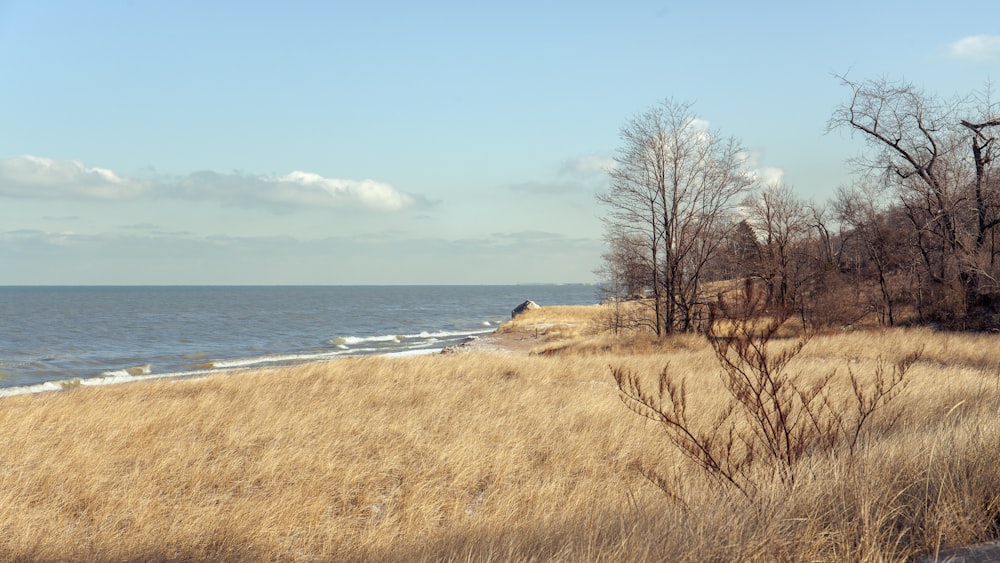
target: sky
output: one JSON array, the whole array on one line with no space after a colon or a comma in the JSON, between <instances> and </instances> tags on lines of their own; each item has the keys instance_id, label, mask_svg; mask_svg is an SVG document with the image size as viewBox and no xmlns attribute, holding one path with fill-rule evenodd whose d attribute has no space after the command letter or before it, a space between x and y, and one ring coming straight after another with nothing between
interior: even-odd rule
<instances>
[{"instance_id":1,"label":"sky","mask_svg":"<svg viewBox=\"0 0 1000 563\"><path fill-rule=\"evenodd\" d=\"M941 97L972 94L1000 75L1000 9L993 0L972 0L950 7L940 0L807 2L797 1L435 2L68 1L0 0L0 285L405 284L494 284L595 282L603 247L602 209L594 195L604 189L625 121L667 98L688 103L718 134L739 138L761 177L781 180L802 197L823 203L852 178L846 161L864 148L860 139L826 129L832 110L849 94L838 78L907 80Z\"/></svg>"}]
</instances>

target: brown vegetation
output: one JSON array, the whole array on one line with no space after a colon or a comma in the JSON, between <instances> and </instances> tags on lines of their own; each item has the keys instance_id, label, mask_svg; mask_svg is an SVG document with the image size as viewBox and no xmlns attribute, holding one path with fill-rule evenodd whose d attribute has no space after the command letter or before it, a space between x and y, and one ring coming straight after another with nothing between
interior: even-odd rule
<instances>
[{"instance_id":1,"label":"brown vegetation","mask_svg":"<svg viewBox=\"0 0 1000 563\"><path fill-rule=\"evenodd\" d=\"M608 302L649 297L651 328L657 335L705 330L712 299L711 282L746 279L760 285L772 305L794 309L804 325L834 327L876 322L884 326L917 323L964 330L1000 330L1000 182L994 168L1000 160L1000 106L991 97L990 86L967 97L949 100L932 96L912 84L887 80L855 81L842 77L847 99L833 110L828 128L854 134L867 148L852 162L857 176L828 203L807 201L779 181L766 185L749 170L746 154L733 139L725 141L703 128L689 105L668 100L627 121L620 130L621 144L614 168L609 170L609 188L596 199L605 206L607 252L600 270ZM620 315L612 328L632 329L638 319Z\"/></svg>"},{"instance_id":2,"label":"brown vegetation","mask_svg":"<svg viewBox=\"0 0 1000 563\"><path fill-rule=\"evenodd\" d=\"M693 425L704 425L723 397L717 354L704 338L690 336L660 341L592 334L568 341L544 340L533 356L487 352L407 358L360 358L188 380L150 382L2 399L0 412L0 559L31 560L535 560L696 561L903 560L918 553L995 537L1000 531L1000 364L991 337L937 333L924 329L815 335L787 365L804 383L833 371L869 378L882 360L894 363L922 348L922 357L906 372L907 388L889 404L890 416L873 418L852 455L847 445L801 452L793 487L774 474L758 473L753 497L720 487L667 440L662 430L622 406L609 365L654 377L666 365L686 381L687 414ZM831 386L832 398L851 395L850 384ZM672 497L649 481L653 474L667 481Z\"/></svg>"}]
</instances>

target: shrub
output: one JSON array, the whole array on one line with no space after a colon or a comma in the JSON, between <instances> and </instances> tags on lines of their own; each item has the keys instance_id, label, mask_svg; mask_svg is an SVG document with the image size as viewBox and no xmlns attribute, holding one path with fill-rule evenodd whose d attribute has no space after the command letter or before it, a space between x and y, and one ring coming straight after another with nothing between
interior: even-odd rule
<instances>
[{"instance_id":1,"label":"shrub","mask_svg":"<svg viewBox=\"0 0 1000 563\"><path fill-rule=\"evenodd\" d=\"M885 359L880 360L872 377L865 381L851 370L846 370L850 391L845 397L834 392L838 369L809 377L789 366L810 339L809 332L783 341L775 337L792 315L791 309L764 310L763 303L748 284L738 310L721 302L714 306L707 334L720 368L720 382L727 399L716 404L710 416L691 416L685 378L673 376L668 364L659 373L656 391L650 389L639 374L621 367L611 369L623 402L632 411L661 425L669 441L688 459L702 469L707 476L750 497L775 478L788 487L795 484L803 457L809 454L844 450L853 456L862 435L873 415L900 394L905 385L905 374L920 355L918 351L889 366ZM649 468L639 468L648 479L672 496L668 478Z\"/></svg>"}]
</instances>

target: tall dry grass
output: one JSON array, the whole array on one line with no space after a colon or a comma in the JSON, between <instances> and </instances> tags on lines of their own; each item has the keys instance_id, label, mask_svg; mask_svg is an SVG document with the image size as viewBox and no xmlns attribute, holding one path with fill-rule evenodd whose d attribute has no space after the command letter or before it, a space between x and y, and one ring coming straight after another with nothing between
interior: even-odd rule
<instances>
[{"instance_id":1,"label":"tall dry grass","mask_svg":"<svg viewBox=\"0 0 1000 563\"><path fill-rule=\"evenodd\" d=\"M792 488L775 481L751 501L716 485L669 447L660 429L629 412L620 402L608 366L622 366L653 377L666 364L687 378L693 412L712 406L721 397L713 351L693 339L677 346L642 346L640 352L618 345L553 348L548 354L528 356L487 352L399 359L363 358L191 380L163 381L2 399L0 410L0 559L29 560L335 560L894 561L938 548L986 539L1000 533L1000 351L992 354L989 337L901 330L815 337L791 366L810 374L849 366L859 375L874 368L880 355L892 360L923 345L925 356L908 374L908 389L892 404L898 417L879 418L854 457L828 452L804 459L802 476ZM673 481L678 498L668 499L637 468L654 467Z\"/></svg>"},{"instance_id":2,"label":"tall dry grass","mask_svg":"<svg viewBox=\"0 0 1000 563\"><path fill-rule=\"evenodd\" d=\"M600 330L595 325L595 318L607 307L600 305L580 306L551 306L528 310L505 322L497 329L497 333L502 334L516 333L528 335L545 340L563 340L596 333Z\"/></svg>"}]
</instances>

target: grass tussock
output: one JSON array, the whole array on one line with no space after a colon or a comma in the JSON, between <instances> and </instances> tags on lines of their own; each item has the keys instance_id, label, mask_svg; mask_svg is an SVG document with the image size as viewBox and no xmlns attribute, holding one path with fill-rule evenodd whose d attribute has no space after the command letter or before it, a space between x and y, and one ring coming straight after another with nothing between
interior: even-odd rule
<instances>
[{"instance_id":1,"label":"grass tussock","mask_svg":"<svg viewBox=\"0 0 1000 563\"><path fill-rule=\"evenodd\" d=\"M649 306L647 302L638 300L626 302L585 306L556 306L530 310L502 324L497 331L498 335L511 334L528 336L537 340L538 344L530 349L532 355L599 355L603 354L620 355L647 355L673 351L707 349L707 343L703 337L692 334L679 334L666 338L658 338L648 330L633 330L616 333L607 330L608 317L626 313L637 318L648 316Z\"/></svg>"},{"instance_id":2,"label":"grass tussock","mask_svg":"<svg viewBox=\"0 0 1000 563\"><path fill-rule=\"evenodd\" d=\"M841 450L805 453L793 488L766 474L755 477L762 486L751 499L720 486L667 442L661 429L624 408L610 371L613 364L654 379L665 365L685 381L692 424L707 425L721 397L718 362L705 344L639 345L644 354L606 339L545 355L517 355L486 352L407 358L362 358L190 380L162 381L2 399L0 413L0 558L20 560L167 560L171 559L326 560L902 561L916 554L1000 536L1000 353L991 354L981 337L899 329L871 334L834 334L814 337L788 367L806 378L848 368L863 378L883 360L894 362L921 346L925 354L907 373L907 388L868 427L853 456ZM649 479L654 474L667 481L672 497ZM843 383L831 393L850 393Z\"/></svg>"},{"instance_id":3,"label":"grass tussock","mask_svg":"<svg viewBox=\"0 0 1000 563\"><path fill-rule=\"evenodd\" d=\"M591 306L549 306L528 310L518 315L500 326L497 331L499 334L514 333L530 334L545 340L551 340L575 338L584 335L594 334L597 330L593 323L595 318L608 306L604 305L593 305Z\"/></svg>"},{"instance_id":4,"label":"grass tussock","mask_svg":"<svg viewBox=\"0 0 1000 563\"><path fill-rule=\"evenodd\" d=\"M650 355L691 351L708 350L709 346L704 337L691 334L680 334L660 339L648 331L636 334L618 335L604 333L567 339L563 338L549 340L531 349L532 355L591 355Z\"/></svg>"}]
</instances>

